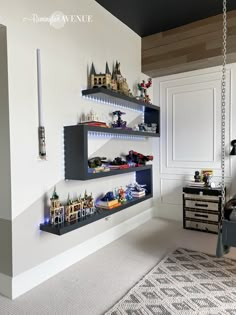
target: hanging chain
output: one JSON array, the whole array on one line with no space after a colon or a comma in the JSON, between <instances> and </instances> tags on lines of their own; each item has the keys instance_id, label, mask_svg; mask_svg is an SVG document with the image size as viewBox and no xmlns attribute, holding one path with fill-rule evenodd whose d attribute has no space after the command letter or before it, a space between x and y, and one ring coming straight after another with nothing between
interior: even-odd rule
<instances>
[{"instance_id":1,"label":"hanging chain","mask_svg":"<svg viewBox=\"0 0 236 315\"><path fill-rule=\"evenodd\" d=\"M227 50L227 0L223 0L223 59L222 70L221 91L221 173L222 178L221 181L221 214L221 218L220 223L221 225L224 218L225 194L225 118L226 96L226 72Z\"/></svg>"}]
</instances>

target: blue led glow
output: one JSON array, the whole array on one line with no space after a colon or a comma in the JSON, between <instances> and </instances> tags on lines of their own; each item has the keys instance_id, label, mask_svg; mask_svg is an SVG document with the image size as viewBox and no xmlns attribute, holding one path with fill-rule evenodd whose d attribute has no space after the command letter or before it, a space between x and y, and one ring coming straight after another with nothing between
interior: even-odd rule
<instances>
[{"instance_id":1,"label":"blue led glow","mask_svg":"<svg viewBox=\"0 0 236 315\"><path fill-rule=\"evenodd\" d=\"M88 100L97 102L110 105L114 107L117 107L131 110L132 111L137 112L142 114L143 113L144 115L144 107L143 105L141 109L139 108L134 108L131 106L120 104L119 104L116 102L106 101L100 98L93 96L88 95L84 95L83 97Z\"/></svg>"},{"instance_id":2,"label":"blue led glow","mask_svg":"<svg viewBox=\"0 0 236 315\"><path fill-rule=\"evenodd\" d=\"M143 136L137 135L139 136L134 135L130 135L116 134L111 133L93 132L89 131L88 134L89 137L109 138L124 139L126 139L134 141L145 141L145 136Z\"/></svg>"}]
</instances>

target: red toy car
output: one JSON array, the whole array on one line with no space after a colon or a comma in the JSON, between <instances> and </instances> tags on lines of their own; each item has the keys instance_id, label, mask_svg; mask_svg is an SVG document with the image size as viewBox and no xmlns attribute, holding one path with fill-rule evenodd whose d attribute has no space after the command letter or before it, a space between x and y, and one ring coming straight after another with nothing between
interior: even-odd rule
<instances>
[{"instance_id":1,"label":"red toy car","mask_svg":"<svg viewBox=\"0 0 236 315\"><path fill-rule=\"evenodd\" d=\"M126 157L127 162L129 163L131 162L136 164L136 166L138 166L145 165L147 161L152 161L154 157L151 155L146 155L146 156L142 154L132 150L130 150L128 155Z\"/></svg>"}]
</instances>

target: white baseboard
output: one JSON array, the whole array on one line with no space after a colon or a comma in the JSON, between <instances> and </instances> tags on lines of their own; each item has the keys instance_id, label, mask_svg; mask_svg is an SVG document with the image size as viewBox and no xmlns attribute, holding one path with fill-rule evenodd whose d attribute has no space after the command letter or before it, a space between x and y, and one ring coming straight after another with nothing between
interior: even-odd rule
<instances>
[{"instance_id":1,"label":"white baseboard","mask_svg":"<svg viewBox=\"0 0 236 315\"><path fill-rule=\"evenodd\" d=\"M65 252L31 269L16 276L12 280L12 294L7 296L13 299L18 297L28 291L40 284L84 258L93 253L117 239L140 225L144 223L153 217L153 209L151 208L140 214L112 228Z\"/></svg>"},{"instance_id":2,"label":"white baseboard","mask_svg":"<svg viewBox=\"0 0 236 315\"><path fill-rule=\"evenodd\" d=\"M12 294L12 277L5 275L1 273L0 274L0 294L9 298L11 298Z\"/></svg>"}]
</instances>

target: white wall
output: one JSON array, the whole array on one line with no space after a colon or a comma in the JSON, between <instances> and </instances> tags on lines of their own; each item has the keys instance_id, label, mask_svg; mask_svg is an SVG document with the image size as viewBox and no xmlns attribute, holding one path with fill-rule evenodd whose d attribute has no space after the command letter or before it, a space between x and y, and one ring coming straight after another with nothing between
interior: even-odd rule
<instances>
[{"instance_id":1,"label":"white wall","mask_svg":"<svg viewBox=\"0 0 236 315\"><path fill-rule=\"evenodd\" d=\"M157 205L157 215L161 217L182 221L182 188L188 180L193 180L193 175L196 170L207 169L213 169L214 173L213 179L216 183L220 183L221 167L220 159L221 154L221 66L212 68L195 71L154 79L154 102L161 105L161 128L159 168L157 169L155 197L155 201ZM230 141L236 137L236 127L234 123L236 116L235 104L236 94L234 87L236 83L236 64L230 64L227 68L227 87L226 110L226 181L228 189L228 196L235 194L235 157L229 157Z\"/></svg>"},{"instance_id":2,"label":"white wall","mask_svg":"<svg viewBox=\"0 0 236 315\"><path fill-rule=\"evenodd\" d=\"M6 28L0 24L0 148L1 152L0 175L0 198L1 202L0 209L0 219L10 220L11 216L11 190L10 167L10 135L9 120L8 85L8 76L7 53L7 39Z\"/></svg>"}]
</instances>

